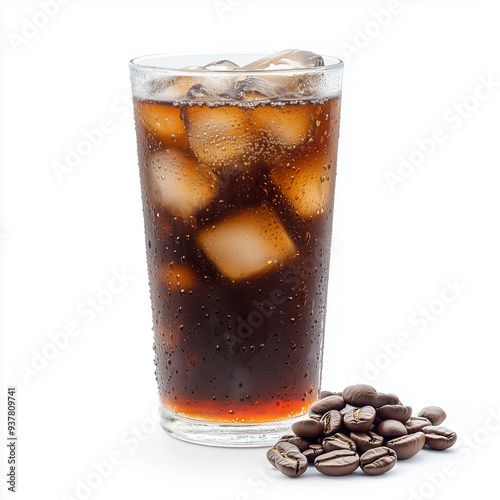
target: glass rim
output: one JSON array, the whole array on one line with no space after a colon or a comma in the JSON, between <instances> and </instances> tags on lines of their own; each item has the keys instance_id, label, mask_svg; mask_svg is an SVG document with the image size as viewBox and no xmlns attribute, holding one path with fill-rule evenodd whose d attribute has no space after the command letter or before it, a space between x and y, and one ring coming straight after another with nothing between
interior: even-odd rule
<instances>
[{"instance_id":1,"label":"glass rim","mask_svg":"<svg viewBox=\"0 0 500 500\"><path fill-rule=\"evenodd\" d=\"M342 68L344 64L342 60L336 57L331 56L321 55L325 63L323 66L306 67L255 69L241 69L231 70L187 69L146 64L146 60L158 59L162 58L166 59L171 58L205 56L214 56L217 60L221 60L221 54L211 53L194 53L158 53L135 57L129 61L129 68L135 70L149 70L158 72L175 73L182 75L186 75L194 76L211 74L228 75L272 74L311 74L324 72ZM265 56L272 55L274 52L253 54L251 53L236 52L222 54L223 57L240 56L255 56L259 58Z\"/></svg>"}]
</instances>

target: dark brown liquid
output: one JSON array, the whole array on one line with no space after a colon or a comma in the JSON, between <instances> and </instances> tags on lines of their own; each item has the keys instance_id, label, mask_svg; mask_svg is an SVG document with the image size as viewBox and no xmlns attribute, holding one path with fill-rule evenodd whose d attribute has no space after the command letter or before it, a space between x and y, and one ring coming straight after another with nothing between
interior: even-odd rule
<instances>
[{"instance_id":1,"label":"dark brown liquid","mask_svg":"<svg viewBox=\"0 0 500 500\"><path fill-rule=\"evenodd\" d=\"M254 423L281 419L303 414L319 396L330 250L339 119L339 98L327 101L249 107L180 105L135 100L135 106L145 223L148 264L155 334L156 372L161 400L166 409L192 418L224 422ZM189 179L193 179L193 192L189 187Z\"/></svg>"}]
</instances>

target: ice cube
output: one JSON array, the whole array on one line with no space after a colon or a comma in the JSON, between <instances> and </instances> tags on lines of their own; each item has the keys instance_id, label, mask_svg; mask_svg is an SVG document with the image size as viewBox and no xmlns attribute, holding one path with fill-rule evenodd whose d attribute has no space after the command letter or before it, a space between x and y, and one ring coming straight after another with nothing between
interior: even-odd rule
<instances>
[{"instance_id":1,"label":"ice cube","mask_svg":"<svg viewBox=\"0 0 500 500\"><path fill-rule=\"evenodd\" d=\"M183 70L196 71L201 71L205 70L205 67L198 65L191 65L182 68Z\"/></svg>"},{"instance_id":2,"label":"ice cube","mask_svg":"<svg viewBox=\"0 0 500 500\"><path fill-rule=\"evenodd\" d=\"M144 125L147 132L155 136L160 142L164 143L168 146L176 146L184 149L187 145L187 139L184 125L181 119L179 108L163 104L158 104L144 101L140 101L135 104L137 120Z\"/></svg>"},{"instance_id":3,"label":"ice cube","mask_svg":"<svg viewBox=\"0 0 500 500\"><path fill-rule=\"evenodd\" d=\"M274 146L290 150L303 143L312 137L313 129L313 117L311 105L288 105L272 107L274 106L257 107L252 110L252 120L257 128L265 133L270 143L269 146L272 150Z\"/></svg>"},{"instance_id":4,"label":"ice cube","mask_svg":"<svg viewBox=\"0 0 500 500\"><path fill-rule=\"evenodd\" d=\"M196 286L197 280L195 271L189 266L174 262L159 266L156 277L163 281L170 291L192 290Z\"/></svg>"},{"instance_id":5,"label":"ice cube","mask_svg":"<svg viewBox=\"0 0 500 500\"><path fill-rule=\"evenodd\" d=\"M246 279L276 267L297 254L297 248L285 229L272 209L264 206L248 208L235 215L230 216L211 226L200 229L197 234L197 242L208 258L223 275L233 280Z\"/></svg>"},{"instance_id":6,"label":"ice cube","mask_svg":"<svg viewBox=\"0 0 500 500\"><path fill-rule=\"evenodd\" d=\"M222 106L214 107L193 105L184 109L182 116L186 127L189 146L196 157L203 163L215 167L221 167L251 161L255 154L254 149L255 137L249 122L249 111L235 106Z\"/></svg>"},{"instance_id":7,"label":"ice cube","mask_svg":"<svg viewBox=\"0 0 500 500\"><path fill-rule=\"evenodd\" d=\"M229 97L238 100L248 100L261 99L264 97L271 99L281 97L296 98L301 97L296 94L291 93L283 86L262 78L254 77L249 77L245 79L237 81L233 87L226 91L220 94L223 97Z\"/></svg>"},{"instance_id":8,"label":"ice cube","mask_svg":"<svg viewBox=\"0 0 500 500\"><path fill-rule=\"evenodd\" d=\"M210 96L210 92L209 88L205 85L201 83L197 83L199 84L194 84L187 93L186 96L191 99L196 98L202 98Z\"/></svg>"},{"instance_id":9,"label":"ice cube","mask_svg":"<svg viewBox=\"0 0 500 500\"><path fill-rule=\"evenodd\" d=\"M171 78L165 82L163 84L154 95L154 98L161 101L174 101L183 99L194 84L199 83L199 77L197 80L194 76L184 75L182 76L178 76Z\"/></svg>"},{"instance_id":10,"label":"ice cube","mask_svg":"<svg viewBox=\"0 0 500 500\"><path fill-rule=\"evenodd\" d=\"M302 68L307 68L319 66L324 66L324 59L318 54L308 51L293 49L290 49L272 54L252 62L240 69L247 70L285 69Z\"/></svg>"},{"instance_id":11,"label":"ice cube","mask_svg":"<svg viewBox=\"0 0 500 500\"><path fill-rule=\"evenodd\" d=\"M296 157L293 161L283 162L271 170L271 178L275 184L279 186L282 194L299 214L305 217L309 217L321 214L327 209L328 205L333 198L335 183L336 169L331 159L324 151L319 152L312 152L304 157Z\"/></svg>"},{"instance_id":12,"label":"ice cube","mask_svg":"<svg viewBox=\"0 0 500 500\"><path fill-rule=\"evenodd\" d=\"M229 60L219 60L206 65L203 68L207 70L214 71L229 71L239 69L240 67L239 65Z\"/></svg>"},{"instance_id":13,"label":"ice cube","mask_svg":"<svg viewBox=\"0 0 500 500\"><path fill-rule=\"evenodd\" d=\"M200 98L205 101L210 98L215 99L219 93L223 92L228 85L231 85L234 78L225 75L220 77L199 75L194 75L191 77L182 77L183 81L190 81L191 85L181 97L186 97L193 100ZM213 62L205 66L189 66L184 69L202 72L207 71L229 71L240 68L238 65L228 60L222 60ZM183 92L186 89L182 88Z\"/></svg>"},{"instance_id":14,"label":"ice cube","mask_svg":"<svg viewBox=\"0 0 500 500\"><path fill-rule=\"evenodd\" d=\"M211 202L218 192L211 173L193 158L188 156L185 152L173 148L153 153L147 163L149 174L150 189L154 197L153 201L159 203L168 211L174 215L186 219Z\"/></svg>"}]
</instances>

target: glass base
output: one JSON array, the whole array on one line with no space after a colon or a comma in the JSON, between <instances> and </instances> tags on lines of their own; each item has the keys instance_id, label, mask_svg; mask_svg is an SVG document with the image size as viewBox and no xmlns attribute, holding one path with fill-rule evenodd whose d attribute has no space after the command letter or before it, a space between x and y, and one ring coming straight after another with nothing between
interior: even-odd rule
<instances>
[{"instance_id":1,"label":"glass base","mask_svg":"<svg viewBox=\"0 0 500 500\"><path fill-rule=\"evenodd\" d=\"M272 422L252 424L237 424L210 422L206 422L185 417L170 412L160 406L160 423L163 429L172 436L183 441L210 446L229 447L268 447L274 445L283 435L291 434L291 425L295 422L305 418L307 414L292 418Z\"/></svg>"}]
</instances>

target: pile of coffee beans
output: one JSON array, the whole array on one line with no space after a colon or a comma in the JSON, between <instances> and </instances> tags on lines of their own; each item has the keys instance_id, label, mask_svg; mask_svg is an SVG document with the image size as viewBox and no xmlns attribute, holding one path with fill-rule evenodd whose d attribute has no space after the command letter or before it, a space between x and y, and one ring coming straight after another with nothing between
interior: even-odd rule
<instances>
[{"instance_id":1,"label":"pile of coffee beans","mask_svg":"<svg viewBox=\"0 0 500 500\"><path fill-rule=\"evenodd\" d=\"M369 385L360 384L347 387L343 392L322 391L319 400L310 407L309 418L292 424L293 435L283 436L267 453L268 461L285 475L291 477L298 477L306 471L309 463L314 463L315 468L325 475L338 476L349 474L360 467L363 472L370 475L379 475L392 469L398 460L403 460L413 457L425 446L434 450L445 450L456 442L457 434L440 425L446 417L445 411L436 406L429 406L421 410L417 416L412 416L412 408L403 404L396 395L380 393Z\"/></svg>"}]
</instances>

